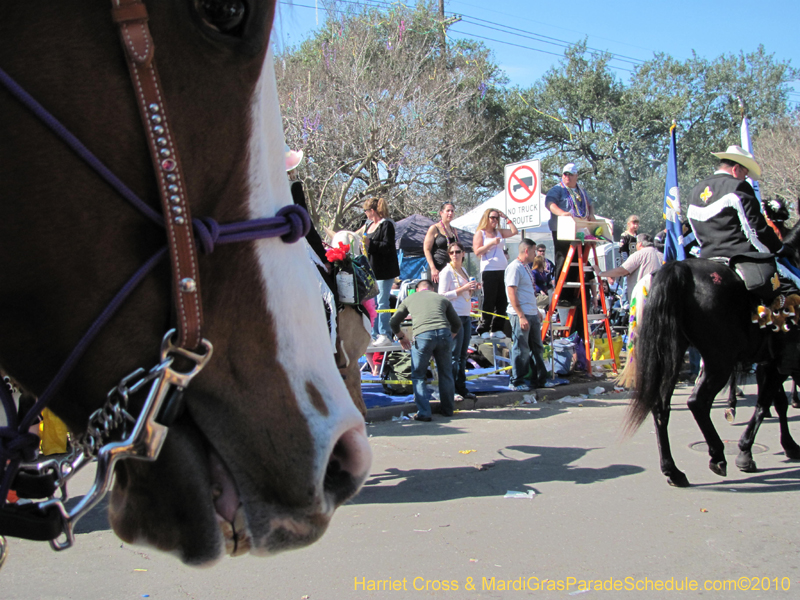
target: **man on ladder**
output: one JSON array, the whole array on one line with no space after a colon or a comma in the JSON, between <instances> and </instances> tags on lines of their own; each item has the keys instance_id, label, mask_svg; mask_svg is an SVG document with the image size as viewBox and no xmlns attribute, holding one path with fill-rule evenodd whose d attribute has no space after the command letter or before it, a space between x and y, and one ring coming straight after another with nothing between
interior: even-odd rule
<instances>
[{"instance_id":1,"label":"man on ladder","mask_svg":"<svg viewBox=\"0 0 800 600\"><path fill-rule=\"evenodd\" d=\"M547 192L545 199L545 206L551 213L549 224L553 238L555 258L555 275L556 279L560 276L567 254L570 248L570 241L558 239L557 233L559 216L568 216L588 220L595 220L591 199L585 190L578 185L578 167L573 163L568 163L563 167L561 181ZM579 291L575 289L575 293L568 292L562 296L562 305L577 306L573 320L573 330L577 330L583 319L581 306L579 300ZM567 281L572 282L578 282L577 269L571 269Z\"/></svg>"}]
</instances>

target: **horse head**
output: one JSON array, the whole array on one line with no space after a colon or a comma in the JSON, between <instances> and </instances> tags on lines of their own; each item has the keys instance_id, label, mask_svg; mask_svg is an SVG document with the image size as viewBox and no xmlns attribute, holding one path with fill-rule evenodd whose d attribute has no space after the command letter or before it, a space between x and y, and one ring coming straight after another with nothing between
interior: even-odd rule
<instances>
[{"instance_id":1,"label":"horse head","mask_svg":"<svg viewBox=\"0 0 800 600\"><path fill-rule=\"evenodd\" d=\"M335 232L328 229L326 232L331 240L330 245L335 248L342 244L349 245L352 254L357 255L363 254L363 245L361 237L358 233L346 230Z\"/></svg>"},{"instance_id":2,"label":"horse head","mask_svg":"<svg viewBox=\"0 0 800 600\"><path fill-rule=\"evenodd\" d=\"M218 247L198 257L205 336L214 346L214 356L185 392L185 410L171 426L157 461L119 462L110 503L110 522L122 540L151 544L194 564L208 563L227 553L264 555L309 544L322 536L335 509L359 489L371 462L362 415L354 408L334 360L316 281L304 247L275 238ZM41 394L77 341L127 279L165 244L165 232L134 210L19 103L0 88L0 193L6 210L0 222L0 366L33 395ZM269 38L276 1L201 2L186 0L145 1L166 106L193 215L226 223L273 216L292 201L283 161L284 143ZM159 206L156 184L121 44L107 5L66 0L32 9L26 0L7 0L0 5L0 66L47 109L126 184L152 207ZM50 405L75 433L84 430L90 415L125 374L157 362L160 340L171 324L170 268L164 262L144 279L88 349ZM134 0L113 0L112 5L129 4Z\"/></svg>"}]
</instances>

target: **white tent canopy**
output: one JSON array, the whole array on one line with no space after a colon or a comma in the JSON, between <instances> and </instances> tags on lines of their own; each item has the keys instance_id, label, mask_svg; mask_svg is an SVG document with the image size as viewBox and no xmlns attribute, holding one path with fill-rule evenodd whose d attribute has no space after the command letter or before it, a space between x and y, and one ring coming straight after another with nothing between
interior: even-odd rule
<instances>
[{"instance_id":1,"label":"white tent canopy","mask_svg":"<svg viewBox=\"0 0 800 600\"><path fill-rule=\"evenodd\" d=\"M482 203L462 216L453 220L451 225L474 233L484 212L488 209L498 209L505 212L506 204L505 191L500 193ZM543 199L541 199L542 203L540 210L542 221L540 225L534 228L526 228L524 231L526 237L537 242L551 242L547 245L552 246L552 238L548 223L550 217L550 213L543 205ZM519 234L508 239L508 243L519 243L521 238Z\"/></svg>"}]
</instances>

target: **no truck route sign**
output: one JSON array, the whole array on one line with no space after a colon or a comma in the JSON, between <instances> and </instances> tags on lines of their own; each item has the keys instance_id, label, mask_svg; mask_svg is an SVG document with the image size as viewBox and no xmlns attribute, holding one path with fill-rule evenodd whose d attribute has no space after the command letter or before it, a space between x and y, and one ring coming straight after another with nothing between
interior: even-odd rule
<instances>
[{"instance_id":1,"label":"no truck route sign","mask_svg":"<svg viewBox=\"0 0 800 600\"><path fill-rule=\"evenodd\" d=\"M523 162L506 165L504 170L505 180L506 213L510 220L520 229L536 227L541 224L540 206L541 202L540 181L540 160L529 160Z\"/></svg>"},{"instance_id":2,"label":"no truck route sign","mask_svg":"<svg viewBox=\"0 0 800 600\"><path fill-rule=\"evenodd\" d=\"M538 179L535 171L529 165L523 165L515 168L511 173L507 182L507 197L518 203L524 203L531 199L536 192L538 185Z\"/></svg>"}]
</instances>

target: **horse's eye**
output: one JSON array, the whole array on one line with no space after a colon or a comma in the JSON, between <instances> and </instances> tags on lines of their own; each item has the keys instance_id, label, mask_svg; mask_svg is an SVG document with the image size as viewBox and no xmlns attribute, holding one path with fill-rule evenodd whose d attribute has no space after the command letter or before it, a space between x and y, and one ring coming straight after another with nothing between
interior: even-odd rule
<instances>
[{"instance_id":1,"label":"horse's eye","mask_svg":"<svg viewBox=\"0 0 800 600\"><path fill-rule=\"evenodd\" d=\"M236 34L238 30L245 20L247 12L247 4L245 0L194 0L195 7L202 20L210 27L222 33L229 34Z\"/></svg>"}]
</instances>

